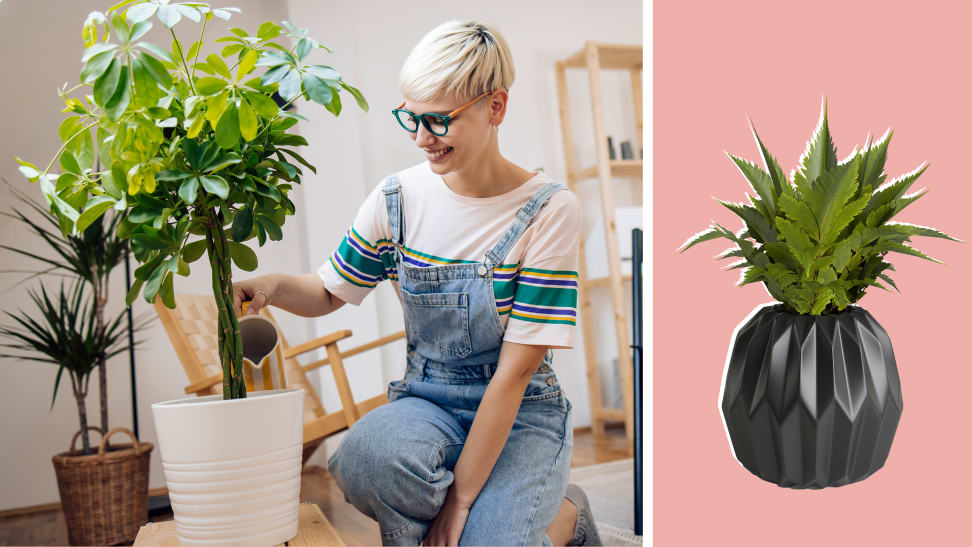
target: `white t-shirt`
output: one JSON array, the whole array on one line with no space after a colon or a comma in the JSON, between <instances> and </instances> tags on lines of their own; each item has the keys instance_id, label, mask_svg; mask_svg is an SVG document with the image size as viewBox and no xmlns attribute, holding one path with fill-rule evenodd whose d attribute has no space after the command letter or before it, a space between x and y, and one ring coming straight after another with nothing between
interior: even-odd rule
<instances>
[{"instance_id":1,"label":"white t-shirt","mask_svg":"<svg viewBox=\"0 0 972 547\"><path fill-rule=\"evenodd\" d=\"M498 314L505 327L504 341L554 347L572 347L576 322L577 294L577 269L581 209L578 199L568 190L556 191L494 271L494 290ZM450 189L441 177L431 171L426 161L399 173L405 222L404 260L410 265L422 267L460 263L482 263L486 252L494 247L513 223L517 211L539 190L552 180L541 171L515 189L500 195L483 198L461 196ZM364 201L345 236L331 256L318 270L327 290L348 303L357 305L384 279L390 279L399 292L391 230L388 220L385 196L379 183Z\"/></svg>"}]
</instances>

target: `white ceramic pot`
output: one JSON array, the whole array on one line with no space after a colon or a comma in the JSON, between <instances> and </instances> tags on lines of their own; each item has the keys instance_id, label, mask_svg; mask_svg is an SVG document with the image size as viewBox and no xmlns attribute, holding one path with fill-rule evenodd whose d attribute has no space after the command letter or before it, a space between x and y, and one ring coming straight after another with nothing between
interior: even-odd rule
<instances>
[{"instance_id":1,"label":"white ceramic pot","mask_svg":"<svg viewBox=\"0 0 972 547\"><path fill-rule=\"evenodd\" d=\"M189 398L152 404L152 409L159 441L159 448L180 545L232 545L269 546L281 544L297 535L302 449L304 391L295 389L249 392L245 399L223 400L222 395Z\"/></svg>"}]
</instances>

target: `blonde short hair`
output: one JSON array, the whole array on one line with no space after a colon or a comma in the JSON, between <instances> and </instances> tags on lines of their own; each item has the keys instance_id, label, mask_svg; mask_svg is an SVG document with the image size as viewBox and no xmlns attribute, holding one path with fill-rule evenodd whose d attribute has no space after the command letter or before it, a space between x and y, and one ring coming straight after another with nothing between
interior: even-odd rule
<instances>
[{"instance_id":1,"label":"blonde short hair","mask_svg":"<svg viewBox=\"0 0 972 547\"><path fill-rule=\"evenodd\" d=\"M514 82L515 74L512 56L505 40L494 25L480 21L448 21L429 31L410 52L400 72L399 83L402 96L410 100L423 102L444 97L453 98L463 102L471 100L484 92L499 89L509 89Z\"/></svg>"}]
</instances>

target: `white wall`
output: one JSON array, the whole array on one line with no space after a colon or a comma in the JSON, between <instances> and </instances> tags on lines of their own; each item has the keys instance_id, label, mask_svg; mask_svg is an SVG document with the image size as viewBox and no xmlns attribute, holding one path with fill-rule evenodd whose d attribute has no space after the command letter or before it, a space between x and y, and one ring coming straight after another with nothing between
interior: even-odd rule
<instances>
[{"instance_id":1,"label":"white wall","mask_svg":"<svg viewBox=\"0 0 972 547\"><path fill-rule=\"evenodd\" d=\"M313 104L301 105L298 111L312 120L300 129L312 145L301 152L318 168L318 175L308 174L292 196L299 210L284 226L284 239L256 250L262 266L254 273L234 271L234 280L270 272L301 273L316 270L339 242L364 197L386 175L424 159L388 112L401 101L397 86L398 71L412 45L430 28L451 18L481 18L497 24L513 49L517 72L507 116L499 136L502 154L527 169L542 167L557 180L566 180L553 68L555 62L580 49L586 40L620 43L642 43L642 4L634 0L604 3L554 1L470 3L427 1L405 4L390 1L346 2L239 0L226 3L244 9L231 24L252 30L263 20L291 20L334 50L334 54L315 52L320 62L335 67L367 96L372 111L364 115L348 97L339 119ZM90 10L106 8L108 1L0 1L0 62L9 70L0 94L0 175L40 198L39 189L21 179L12 155L45 162L59 144L55 131L63 115L55 89L66 80L76 81L81 52L80 25ZM5 380L0 386L0 510L58 501L58 494L50 457L63 450L78 427L77 410L68 384L62 385L53 411L48 412L57 367L0 358ZM401 308L388 283L382 285L360 307L346 306L331 316L309 321L275 310L284 332L295 342L346 327L355 332L344 348L402 329ZM140 336L147 341L137 352L140 439L157 444L150 408L151 403L183 397L186 379L162 327L157 322ZM367 352L346 362L356 399L382 393L388 380L401 376L404 366L402 341L380 352ZM589 408L580 332L576 349L556 351L555 367L575 407L574 427L589 425ZM603 76L608 133L617 141L635 139L628 77L607 73ZM585 166L593 161L593 139L582 139L592 131L587 82L581 70L568 74L578 152ZM113 358L108 367L110 426L131 427L128 360L126 355ZM605 369L615 354L606 290L596 302L600 337L599 359ZM176 292L210 293L208 264L203 260L194 264L191 278L176 278ZM0 217L0 242L37 250L44 249ZM618 204L641 204L640 183L620 180L615 187ZM590 233L599 214L593 180L580 193L586 203L585 230ZM315 374L325 406L340 405L328 368ZM116 314L124 302L124 269L120 267L112 280L110 309ZM4 310L27 308L29 301L23 286L0 295ZM98 388L93 377L87 403L89 424L98 425ZM150 488L165 486L156 448L152 458ZM341 436L336 436L320 449L311 463L323 465ZM0 267L25 267L28 263L0 251ZM0 274L0 293L21 278ZM170 42L153 29L148 39L163 44ZM141 298L135 305L136 315L151 309ZM603 256L603 245L591 244L590 256Z\"/></svg>"}]
</instances>

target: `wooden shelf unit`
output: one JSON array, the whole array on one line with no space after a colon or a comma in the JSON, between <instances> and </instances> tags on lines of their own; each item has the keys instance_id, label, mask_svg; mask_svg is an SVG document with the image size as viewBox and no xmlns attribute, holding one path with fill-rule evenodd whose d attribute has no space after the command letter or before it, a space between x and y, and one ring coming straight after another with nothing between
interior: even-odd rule
<instances>
[{"instance_id":1,"label":"wooden shelf unit","mask_svg":"<svg viewBox=\"0 0 972 547\"><path fill-rule=\"evenodd\" d=\"M559 109L569 188L575 193L579 182L595 178L599 186L609 273L607 277L587 280L585 242L581 241L578 269L580 321L583 336L591 410L592 430L595 436L604 436L607 421L624 421L628 442L634 441L634 393L632 359L627 322L627 306L624 296L624 282L631 280L631 274L622 274L615 216L613 180L617 178L643 180L643 160L610 160L604 116L604 102L601 83L601 70L624 70L630 74L638 149L643 148L642 91L643 50L641 45L607 44L588 41L581 50L556 64ZM603 406L601 395L591 311L591 289L610 287L610 300L613 310L619 368L624 404L622 409ZM573 150L574 134L570 114L566 73L569 68L586 69L588 76L594 127L594 142L597 160L595 165L581 169Z\"/></svg>"}]
</instances>

